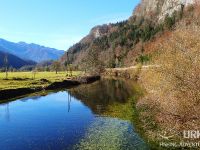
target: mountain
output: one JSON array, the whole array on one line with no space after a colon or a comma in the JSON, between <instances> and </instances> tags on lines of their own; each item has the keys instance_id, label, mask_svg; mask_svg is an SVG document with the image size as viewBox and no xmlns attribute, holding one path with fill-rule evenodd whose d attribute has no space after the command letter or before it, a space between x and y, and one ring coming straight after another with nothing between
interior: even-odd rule
<instances>
[{"instance_id":1,"label":"mountain","mask_svg":"<svg viewBox=\"0 0 200 150\"><path fill-rule=\"evenodd\" d=\"M30 61L24 60L12 54L6 53L2 51L0 51L0 68L5 67L5 65L4 61L7 56L8 63L8 67L12 67L18 69L24 66L32 65L36 65L36 63L32 61ZM2 49L1 46L0 49Z\"/></svg>"},{"instance_id":2,"label":"mountain","mask_svg":"<svg viewBox=\"0 0 200 150\"><path fill-rule=\"evenodd\" d=\"M7 41L3 39L0 39L0 47L4 48L0 51L2 51L7 52L21 58L22 59L31 60L36 62L40 62L48 60L56 60L60 58L64 53L64 51L46 47L35 44L28 44L24 42L22 42L16 43Z\"/></svg>"},{"instance_id":3,"label":"mountain","mask_svg":"<svg viewBox=\"0 0 200 150\"><path fill-rule=\"evenodd\" d=\"M196 0L142 0L140 4L138 5L133 13L133 16L138 17L142 17L161 22L164 20L167 15L172 16L175 11L179 11L183 9L183 8L195 3Z\"/></svg>"},{"instance_id":4,"label":"mountain","mask_svg":"<svg viewBox=\"0 0 200 150\"><path fill-rule=\"evenodd\" d=\"M135 8L132 15L128 20L114 24L110 24L99 26L94 27L86 37L85 37L79 42L73 46L62 56L61 61L63 63L66 61L75 65L82 67L84 67L84 63L87 62L91 54L95 52L101 62L107 67L117 67L130 66L134 65L139 62L150 59L145 54L144 47L146 43L151 42L155 37L163 35L164 32L173 30L177 23L186 18L192 16L193 11L192 7L195 2L194 0L142 0L140 4Z\"/></svg>"}]
</instances>

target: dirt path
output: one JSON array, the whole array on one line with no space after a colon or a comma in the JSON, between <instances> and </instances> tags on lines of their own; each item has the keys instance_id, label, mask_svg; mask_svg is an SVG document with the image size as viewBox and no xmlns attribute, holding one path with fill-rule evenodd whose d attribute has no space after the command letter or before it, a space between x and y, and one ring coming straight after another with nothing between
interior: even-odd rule
<instances>
[{"instance_id":1,"label":"dirt path","mask_svg":"<svg viewBox=\"0 0 200 150\"><path fill-rule=\"evenodd\" d=\"M113 70L119 71L123 71L127 70L136 69L139 67L137 66L129 66L131 67L117 68L107 68L107 70L112 70L115 71ZM158 65L146 65L141 67L143 68L141 69L145 69L154 68L161 67Z\"/></svg>"}]
</instances>

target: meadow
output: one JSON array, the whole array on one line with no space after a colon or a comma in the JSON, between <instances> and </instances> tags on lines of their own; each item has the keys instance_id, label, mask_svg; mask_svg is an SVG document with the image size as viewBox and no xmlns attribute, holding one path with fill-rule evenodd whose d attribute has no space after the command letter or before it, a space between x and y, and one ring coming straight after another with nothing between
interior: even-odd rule
<instances>
[{"instance_id":1,"label":"meadow","mask_svg":"<svg viewBox=\"0 0 200 150\"><path fill-rule=\"evenodd\" d=\"M45 86L49 85L51 83L58 81L62 81L68 78L78 76L82 73L79 71L73 71L72 74L72 76L68 76L66 72L58 72L57 74L54 72L38 72L34 73L30 72L10 72L8 73L8 77L6 80L6 74L4 73L0 73L0 90L9 89L26 88L33 88Z\"/></svg>"}]
</instances>

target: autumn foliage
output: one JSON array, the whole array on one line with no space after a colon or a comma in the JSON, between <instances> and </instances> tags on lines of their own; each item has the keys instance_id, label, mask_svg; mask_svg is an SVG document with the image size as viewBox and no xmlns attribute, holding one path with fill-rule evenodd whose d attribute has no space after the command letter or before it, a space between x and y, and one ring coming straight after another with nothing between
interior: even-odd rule
<instances>
[{"instance_id":1,"label":"autumn foliage","mask_svg":"<svg viewBox=\"0 0 200 150\"><path fill-rule=\"evenodd\" d=\"M151 136L158 136L157 132L170 130L174 129L179 136L182 130L187 130L198 129L200 121L200 77L200 26L195 23L192 23L188 26L181 26L177 27L175 31L165 34L151 43L146 46L146 51L153 52L153 59L152 64L159 66L147 71L143 71L141 75L141 82L145 89L147 93L145 97L138 102L138 109L145 106L149 107L142 114L141 116L144 120L144 125L146 129L148 126L148 122L145 122L145 113L149 111L150 112L146 114L151 114L154 121L160 128L156 128L157 131L151 132Z\"/></svg>"}]
</instances>

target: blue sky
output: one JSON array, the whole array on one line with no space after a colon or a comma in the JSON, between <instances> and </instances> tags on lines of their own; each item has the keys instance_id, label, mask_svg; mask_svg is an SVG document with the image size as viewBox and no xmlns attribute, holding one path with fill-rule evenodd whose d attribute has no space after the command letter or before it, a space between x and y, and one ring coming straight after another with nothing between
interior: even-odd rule
<instances>
[{"instance_id":1,"label":"blue sky","mask_svg":"<svg viewBox=\"0 0 200 150\"><path fill-rule=\"evenodd\" d=\"M50 47L66 50L72 45L79 41L83 37L88 34L92 27L106 23L115 22L127 19L131 15L133 10L140 0L0 0L0 37L10 41L16 42L23 41L30 43L34 43L39 44Z\"/></svg>"}]
</instances>

